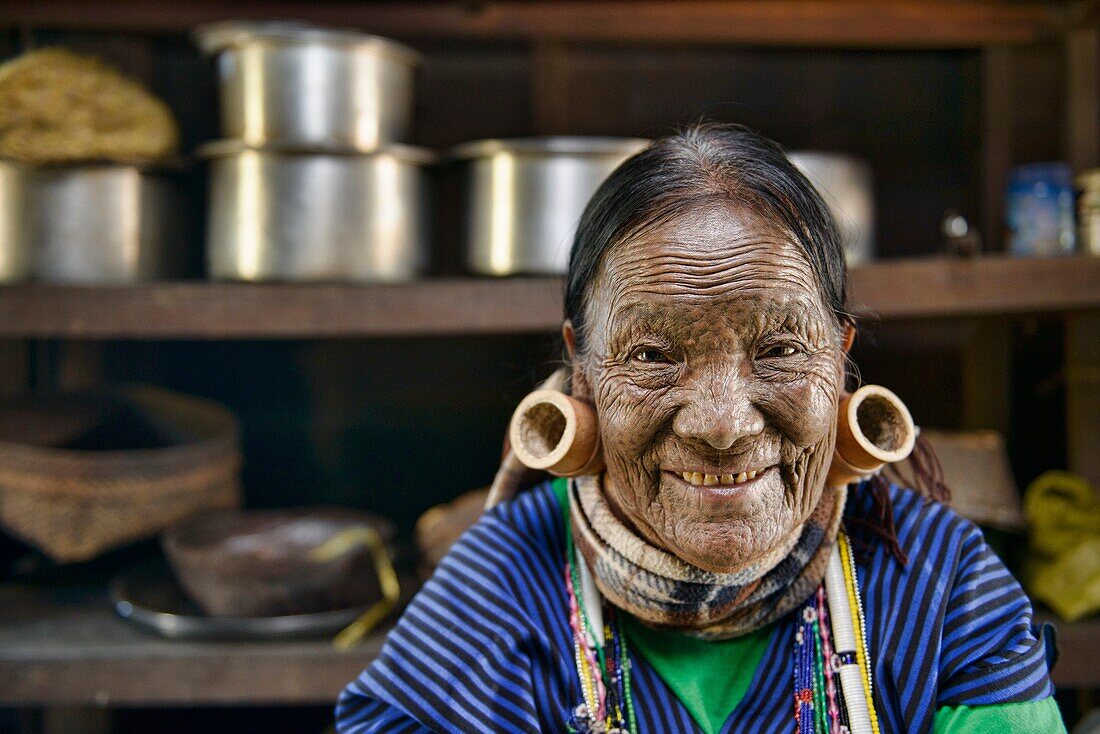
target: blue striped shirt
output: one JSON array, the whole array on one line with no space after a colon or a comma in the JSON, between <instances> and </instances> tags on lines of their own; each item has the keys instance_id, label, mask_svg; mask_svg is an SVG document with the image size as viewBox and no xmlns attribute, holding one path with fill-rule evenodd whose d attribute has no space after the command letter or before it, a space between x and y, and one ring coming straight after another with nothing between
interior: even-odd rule
<instances>
[{"instance_id":1,"label":"blue striped shirt","mask_svg":"<svg viewBox=\"0 0 1100 734\"><path fill-rule=\"evenodd\" d=\"M564 732L568 712L583 700L574 663L563 572L565 553L563 523L559 505L548 482L487 514L459 540L392 630L377 659L342 694L337 705L338 731L344 734L435 732ZM880 547L858 570L874 672L876 706L884 732L930 732L936 708L947 705L981 705L1039 700L1052 695L1044 643L1031 626L1031 604L1016 581L985 543L979 529L944 506L925 502L910 490L891 488L899 542L911 561L903 567ZM794 613L779 621L748 692L726 722L722 732L794 732L792 646L795 626ZM699 732L691 715L642 657L632 653L633 690L640 733ZM845 513L870 513L868 493L855 491Z\"/></svg>"}]
</instances>

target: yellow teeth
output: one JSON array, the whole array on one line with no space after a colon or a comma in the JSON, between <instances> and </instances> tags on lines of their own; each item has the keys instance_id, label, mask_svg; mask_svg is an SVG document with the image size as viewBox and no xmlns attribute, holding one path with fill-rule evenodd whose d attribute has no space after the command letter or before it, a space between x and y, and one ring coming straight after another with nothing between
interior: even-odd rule
<instances>
[{"instance_id":1,"label":"yellow teeth","mask_svg":"<svg viewBox=\"0 0 1100 734\"><path fill-rule=\"evenodd\" d=\"M716 475L697 472L680 472L684 481L695 486L732 485L743 483L754 478L759 474L763 473L763 469L738 473L737 475L731 474Z\"/></svg>"}]
</instances>

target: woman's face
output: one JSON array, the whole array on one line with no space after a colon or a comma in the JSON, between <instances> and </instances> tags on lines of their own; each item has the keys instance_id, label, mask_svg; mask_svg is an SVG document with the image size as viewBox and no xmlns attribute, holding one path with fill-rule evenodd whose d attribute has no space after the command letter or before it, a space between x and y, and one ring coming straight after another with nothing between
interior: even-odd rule
<instances>
[{"instance_id":1,"label":"woman's face","mask_svg":"<svg viewBox=\"0 0 1100 734\"><path fill-rule=\"evenodd\" d=\"M754 561L798 531L818 501L833 451L837 405L843 385L843 350L835 319L822 300L812 269L792 237L749 210L715 207L690 213L609 251L589 297L587 346L574 364L574 393L596 406L606 463L605 492L614 512L645 539L696 566L716 572L730 572Z\"/></svg>"}]
</instances>

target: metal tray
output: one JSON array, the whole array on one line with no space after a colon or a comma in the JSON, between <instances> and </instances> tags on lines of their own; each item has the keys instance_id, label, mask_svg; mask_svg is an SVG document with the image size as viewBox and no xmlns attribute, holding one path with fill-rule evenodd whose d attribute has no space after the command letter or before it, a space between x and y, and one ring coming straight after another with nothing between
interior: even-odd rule
<instances>
[{"instance_id":1,"label":"metal tray","mask_svg":"<svg viewBox=\"0 0 1100 734\"><path fill-rule=\"evenodd\" d=\"M117 614L129 622L167 638L185 640L270 640L332 636L359 618L369 607L358 607L327 612L258 618L214 617L205 615L185 596L165 562L159 561L130 569L115 577L110 586L110 598Z\"/></svg>"}]
</instances>

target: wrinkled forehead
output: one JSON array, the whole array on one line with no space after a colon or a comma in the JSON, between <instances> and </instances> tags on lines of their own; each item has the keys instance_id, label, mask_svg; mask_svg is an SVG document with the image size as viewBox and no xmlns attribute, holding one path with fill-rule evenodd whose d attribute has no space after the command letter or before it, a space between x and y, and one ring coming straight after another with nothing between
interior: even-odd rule
<instances>
[{"instance_id":1,"label":"wrinkled forehead","mask_svg":"<svg viewBox=\"0 0 1100 734\"><path fill-rule=\"evenodd\" d=\"M607 319L635 318L676 312L677 308L743 313L758 317L797 313L806 318L833 321L811 265L792 235L750 210L712 207L686 214L617 245L605 257L590 303Z\"/></svg>"}]
</instances>

